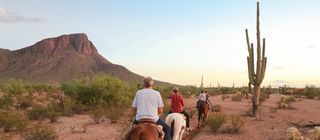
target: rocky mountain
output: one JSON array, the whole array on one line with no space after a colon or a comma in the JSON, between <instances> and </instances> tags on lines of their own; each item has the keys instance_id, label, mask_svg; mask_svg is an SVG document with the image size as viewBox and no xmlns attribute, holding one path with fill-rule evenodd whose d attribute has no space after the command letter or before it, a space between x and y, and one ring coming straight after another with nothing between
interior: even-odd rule
<instances>
[{"instance_id":1,"label":"rocky mountain","mask_svg":"<svg viewBox=\"0 0 320 140\"><path fill-rule=\"evenodd\" d=\"M99 54L93 43L89 40L86 34L80 33L78 34L63 35L58 37L45 39L31 46L17 50L12 51L5 49L0 49L0 81L5 81L9 79L21 79L25 81L32 82L59 83L93 75L97 73L106 73L126 81L135 82L142 82L143 76L133 73L123 66L112 63ZM167 84L163 82L157 82L163 84Z\"/></svg>"}]
</instances>

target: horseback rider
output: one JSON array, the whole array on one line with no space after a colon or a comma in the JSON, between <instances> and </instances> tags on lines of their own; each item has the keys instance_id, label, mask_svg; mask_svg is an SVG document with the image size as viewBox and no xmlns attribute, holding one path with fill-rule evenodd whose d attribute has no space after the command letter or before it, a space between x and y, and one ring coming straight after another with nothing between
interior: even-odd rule
<instances>
[{"instance_id":1,"label":"horseback rider","mask_svg":"<svg viewBox=\"0 0 320 140\"><path fill-rule=\"evenodd\" d=\"M199 100L197 102L197 108L198 110L200 106L203 102L207 102L209 106L209 110L212 110L212 104L210 100L209 101L209 96L207 92L208 91L201 90L201 92L199 96Z\"/></svg>"},{"instance_id":2,"label":"horseback rider","mask_svg":"<svg viewBox=\"0 0 320 140\"><path fill-rule=\"evenodd\" d=\"M162 98L159 92L155 90L152 89L152 88L154 84L153 79L150 77L146 77L144 80L144 89L138 90L135 96L132 106L133 112L136 114L134 124L138 124L139 120L144 119L150 119L154 120L157 124L162 126L165 134L165 140L171 140L171 133L170 135L171 130L169 126L158 116L162 113L163 113L163 108L164 106Z\"/></svg>"},{"instance_id":3,"label":"horseback rider","mask_svg":"<svg viewBox=\"0 0 320 140\"><path fill-rule=\"evenodd\" d=\"M186 129L187 131L191 131L191 128L189 123L190 121L190 115L185 111L183 107L184 107L183 97L182 96L179 92L179 89L178 88L174 88L172 92L174 92L171 95L171 109L169 113L169 114L172 113L179 113L183 114L186 118Z\"/></svg>"}]
</instances>

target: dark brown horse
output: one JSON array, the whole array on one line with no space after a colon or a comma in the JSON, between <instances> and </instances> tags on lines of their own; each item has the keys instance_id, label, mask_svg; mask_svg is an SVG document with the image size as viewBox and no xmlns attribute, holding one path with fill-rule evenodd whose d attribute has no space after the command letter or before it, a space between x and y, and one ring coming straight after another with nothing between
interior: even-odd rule
<instances>
[{"instance_id":1,"label":"dark brown horse","mask_svg":"<svg viewBox=\"0 0 320 140\"><path fill-rule=\"evenodd\" d=\"M157 126L154 122L147 121L143 121L145 122L138 122L140 123L136 125L126 134L125 139L126 140L163 140L163 136L162 136L161 132L158 131L162 129Z\"/></svg>"},{"instance_id":2,"label":"dark brown horse","mask_svg":"<svg viewBox=\"0 0 320 140\"><path fill-rule=\"evenodd\" d=\"M205 125L205 123L208 117L209 108L209 104L205 101L200 101L198 108L198 128L200 128L200 126L204 127Z\"/></svg>"}]
</instances>

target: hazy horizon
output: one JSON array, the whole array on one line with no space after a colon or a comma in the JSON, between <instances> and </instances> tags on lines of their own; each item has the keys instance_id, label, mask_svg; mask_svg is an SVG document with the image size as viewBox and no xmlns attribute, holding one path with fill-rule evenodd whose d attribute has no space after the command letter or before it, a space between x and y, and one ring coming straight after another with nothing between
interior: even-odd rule
<instances>
[{"instance_id":1,"label":"hazy horizon","mask_svg":"<svg viewBox=\"0 0 320 140\"><path fill-rule=\"evenodd\" d=\"M122 65L135 73L168 82L184 85L199 85L203 74L205 86L214 86L218 83L223 86L231 86L234 82L236 86L247 85L248 79L246 58L248 56L244 29L248 28L251 41L255 42L256 0L240 1L236 0L224 1L215 0L189 1L145 1L141 0L135 1L100 1L96 0L88 1L77 1L73 0L67 1L60 0L52 1L41 1L31 0L27 1L11 0L0 0L0 48L14 50L29 46L45 38L74 33L86 33L101 54L107 59L114 63ZM261 0L261 36L266 38L266 54L268 61L264 85L285 85L301 87L307 84L320 86L320 65L317 65L317 60L320 60L320 39L318 39L320 20L320 1L314 0L305 1L297 0Z\"/></svg>"}]
</instances>

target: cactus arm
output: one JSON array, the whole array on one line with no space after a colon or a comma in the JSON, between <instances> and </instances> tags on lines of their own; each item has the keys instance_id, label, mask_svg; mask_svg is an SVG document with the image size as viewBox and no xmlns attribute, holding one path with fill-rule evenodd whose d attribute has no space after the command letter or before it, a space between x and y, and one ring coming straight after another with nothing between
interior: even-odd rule
<instances>
[{"instance_id":1,"label":"cactus arm","mask_svg":"<svg viewBox=\"0 0 320 140\"><path fill-rule=\"evenodd\" d=\"M250 51L250 43L249 38L248 31L249 30L245 29L246 36L246 40L249 53Z\"/></svg>"},{"instance_id":2,"label":"cactus arm","mask_svg":"<svg viewBox=\"0 0 320 140\"><path fill-rule=\"evenodd\" d=\"M251 63L252 64L249 55L247 58L248 70L248 74L250 83L253 83L254 81L254 72L251 70L253 70L252 67Z\"/></svg>"},{"instance_id":3,"label":"cactus arm","mask_svg":"<svg viewBox=\"0 0 320 140\"><path fill-rule=\"evenodd\" d=\"M262 71L261 76L262 76L260 81L260 85L261 84L265 76L265 74L267 63L267 57L265 57L263 62L264 62L262 67Z\"/></svg>"}]
</instances>

